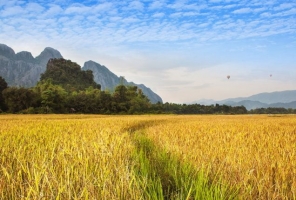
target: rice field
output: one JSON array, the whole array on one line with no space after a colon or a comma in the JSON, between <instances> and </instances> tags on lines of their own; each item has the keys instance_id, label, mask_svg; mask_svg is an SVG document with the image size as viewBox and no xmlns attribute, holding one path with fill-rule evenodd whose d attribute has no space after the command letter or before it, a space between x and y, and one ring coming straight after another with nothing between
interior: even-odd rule
<instances>
[{"instance_id":1,"label":"rice field","mask_svg":"<svg viewBox=\"0 0 296 200\"><path fill-rule=\"evenodd\" d=\"M0 115L0 199L296 199L296 116L292 115L243 115L239 116L207 115L180 116L174 115L114 116L90 115Z\"/></svg>"}]
</instances>

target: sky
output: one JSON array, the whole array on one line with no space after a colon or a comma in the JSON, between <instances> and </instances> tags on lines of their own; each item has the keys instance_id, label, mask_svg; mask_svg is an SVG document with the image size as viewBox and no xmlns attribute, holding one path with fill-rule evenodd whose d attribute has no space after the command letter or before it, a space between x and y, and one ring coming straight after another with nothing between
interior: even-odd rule
<instances>
[{"instance_id":1,"label":"sky","mask_svg":"<svg viewBox=\"0 0 296 200\"><path fill-rule=\"evenodd\" d=\"M0 0L0 43L6 44L17 52L28 51L36 58L47 46L57 49L66 58L83 66L84 62L92 60L105 66L118 76L123 76L129 81L144 84L162 97L164 102L183 103L189 103L201 99L210 99L219 100L236 97L244 97L263 92L270 92L296 89L296 0L159 0L88 0L84 1L66 0L54 0L50 1L42 0L31 1L23 0Z\"/></svg>"}]
</instances>

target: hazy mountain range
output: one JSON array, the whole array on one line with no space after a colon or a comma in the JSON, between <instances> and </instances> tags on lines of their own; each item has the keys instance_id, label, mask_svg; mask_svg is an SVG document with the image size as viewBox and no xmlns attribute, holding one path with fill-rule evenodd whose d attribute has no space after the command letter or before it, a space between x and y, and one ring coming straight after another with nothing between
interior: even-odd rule
<instances>
[{"instance_id":1,"label":"hazy mountain range","mask_svg":"<svg viewBox=\"0 0 296 200\"><path fill-rule=\"evenodd\" d=\"M284 108L292 108L296 109L296 90L290 90L286 91L279 91L268 93L261 93L246 97L231 98L219 101L217 101L210 99L203 99L193 102L194 103L206 105L216 104L223 104L231 106L239 106L243 105L244 106L249 110L257 108L279 107Z\"/></svg>"},{"instance_id":2,"label":"hazy mountain range","mask_svg":"<svg viewBox=\"0 0 296 200\"><path fill-rule=\"evenodd\" d=\"M63 58L59 51L49 47L46 47L38 56L34 58L30 52L24 51L16 53L13 49L4 44L0 44L0 75L5 79L9 86L34 87L39 80L41 73L45 72L47 63L50 58ZM108 89L108 90L112 91L118 84L122 83L126 85L135 85L142 90L145 95L149 98L152 103L162 102L161 97L155 93L149 88L142 84L136 84L132 82L129 82L111 72L108 68L93 61L87 61L82 68L82 70L92 70L93 72L95 82L100 84L102 90Z\"/></svg>"}]
</instances>

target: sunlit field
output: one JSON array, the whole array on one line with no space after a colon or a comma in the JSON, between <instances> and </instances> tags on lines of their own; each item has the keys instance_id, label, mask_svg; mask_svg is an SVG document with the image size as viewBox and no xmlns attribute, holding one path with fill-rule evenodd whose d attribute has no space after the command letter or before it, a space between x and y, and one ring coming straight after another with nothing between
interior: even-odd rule
<instances>
[{"instance_id":1,"label":"sunlit field","mask_svg":"<svg viewBox=\"0 0 296 200\"><path fill-rule=\"evenodd\" d=\"M236 116L196 115L188 116L166 115L119 116L83 115L0 115L0 199L206 199L296 199L296 115L246 115Z\"/></svg>"},{"instance_id":2,"label":"sunlit field","mask_svg":"<svg viewBox=\"0 0 296 200\"><path fill-rule=\"evenodd\" d=\"M158 145L162 146L169 152L176 155L182 160L192 163L198 169L207 169L211 177L220 176L221 174L223 180L232 185L237 185L240 189L240 198L245 199L296 199L296 116L253 116L180 116L172 117L162 124L148 128L147 135Z\"/></svg>"},{"instance_id":3,"label":"sunlit field","mask_svg":"<svg viewBox=\"0 0 296 200\"><path fill-rule=\"evenodd\" d=\"M1 157L0 182L0 199L82 199L122 199L137 199L137 189L133 187L130 174L129 167L133 165L130 160L130 156L132 148L129 135L121 129L127 124L122 118L106 118L98 116L39 115L31 116L23 115L25 116L10 115L12 116L0 116L0 138L1 146L0 153Z\"/></svg>"}]
</instances>

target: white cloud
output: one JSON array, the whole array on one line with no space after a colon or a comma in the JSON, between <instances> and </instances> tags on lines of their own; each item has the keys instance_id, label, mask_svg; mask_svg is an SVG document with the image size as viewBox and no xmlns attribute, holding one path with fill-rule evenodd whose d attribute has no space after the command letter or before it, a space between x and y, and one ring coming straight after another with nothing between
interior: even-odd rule
<instances>
[{"instance_id":1,"label":"white cloud","mask_svg":"<svg viewBox=\"0 0 296 200\"><path fill-rule=\"evenodd\" d=\"M255 8L254 7L253 12L258 13L256 12L261 12L266 10L266 8L262 7L260 8Z\"/></svg>"},{"instance_id":2,"label":"white cloud","mask_svg":"<svg viewBox=\"0 0 296 200\"><path fill-rule=\"evenodd\" d=\"M151 10L164 8L165 5L163 1L157 0L158 1L153 1L149 6L148 8L151 9Z\"/></svg>"},{"instance_id":3,"label":"white cloud","mask_svg":"<svg viewBox=\"0 0 296 200\"><path fill-rule=\"evenodd\" d=\"M231 4L223 6L224 9L230 9L236 7L236 5L234 4Z\"/></svg>"},{"instance_id":4,"label":"white cloud","mask_svg":"<svg viewBox=\"0 0 296 200\"><path fill-rule=\"evenodd\" d=\"M11 7L6 7L1 11L0 16L4 17L8 17L16 15L22 15L26 13L26 11L20 6L13 6Z\"/></svg>"},{"instance_id":5,"label":"white cloud","mask_svg":"<svg viewBox=\"0 0 296 200\"><path fill-rule=\"evenodd\" d=\"M202 28L206 27L210 25L210 23L202 23L197 26L201 28Z\"/></svg>"},{"instance_id":6,"label":"white cloud","mask_svg":"<svg viewBox=\"0 0 296 200\"><path fill-rule=\"evenodd\" d=\"M140 21L138 18L134 17L129 17L122 19L121 22L124 23L131 24L129 23L134 23Z\"/></svg>"},{"instance_id":7,"label":"white cloud","mask_svg":"<svg viewBox=\"0 0 296 200\"><path fill-rule=\"evenodd\" d=\"M82 14L89 13L91 11L91 7L89 7L82 5L73 5L69 7L65 10L65 14L71 14L69 15L78 14Z\"/></svg>"},{"instance_id":8,"label":"white cloud","mask_svg":"<svg viewBox=\"0 0 296 200\"><path fill-rule=\"evenodd\" d=\"M50 5L49 9L45 12L45 15L49 17L53 17L60 14L63 14L64 10L58 5Z\"/></svg>"},{"instance_id":9,"label":"white cloud","mask_svg":"<svg viewBox=\"0 0 296 200\"><path fill-rule=\"evenodd\" d=\"M196 16L200 14L196 12L185 12L184 11L183 16L190 16L188 17L192 16Z\"/></svg>"},{"instance_id":10,"label":"white cloud","mask_svg":"<svg viewBox=\"0 0 296 200\"><path fill-rule=\"evenodd\" d=\"M283 10L295 7L296 5L295 3L284 3L282 4L281 4L273 9L276 11Z\"/></svg>"},{"instance_id":11,"label":"white cloud","mask_svg":"<svg viewBox=\"0 0 296 200\"><path fill-rule=\"evenodd\" d=\"M261 13L260 16L261 17L272 17L272 14L268 12L263 12L265 13Z\"/></svg>"},{"instance_id":12,"label":"white cloud","mask_svg":"<svg viewBox=\"0 0 296 200\"><path fill-rule=\"evenodd\" d=\"M219 3L224 1L222 0L209 0L209 2L214 3Z\"/></svg>"},{"instance_id":13,"label":"white cloud","mask_svg":"<svg viewBox=\"0 0 296 200\"><path fill-rule=\"evenodd\" d=\"M170 17L174 18L178 18L182 16L184 14L181 12L177 12L170 14Z\"/></svg>"},{"instance_id":14,"label":"white cloud","mask_svg":"<svg viewBox=\"0 0 296 200\"><path fill-rule=\"evenodd\" d=\"M100 12L117 12L113 10L114 8L112 7L117 6L109 2L105 2L100 4L99 4L95 6L94 7L93 13Z\"/></svg>"},{"instance_id":15,"label":"white cloud","mask_svg":"<svg viewBox=\"0 0 296 200\"><path fill-rule=\"evenodd\" d=\"M296 8L292 8L292 9L287 10L280 12L279 12L273 15L276 16L280 16L284 17L282 16L296 15Z\"/></svg>"},{"instance_id":16,"label":"white cloud","mask_svg":"<svg viewBox=\"0 0 296 200\"><path fill-rule=\"evenodd\" d=\"M138 1L134 1L130 2L130 3L128 7L129 9L142 10L143 10L144 6L142 2Z\"/></svg>"},{"instance_id":17,"label":"white cloud","mask_svg":"<svg viewBox=\"0 0 296 200\"><path fill-rule=\"evenodd\" d=\"M156 18L160 18L164 16L165 16L165 14L161 12L157 12L159 13L155 13L151 16Z\"/></svg>"},{"instance_id":18,"label":"white cloud","mask_svg":"<svg viewBox=\"0 0 296 200\"><path fill-rule=\"evenodd\" d=\"M108 18L111 20L109 21L118 21L122 20L122 17L116 16Z\"/></svg>"},{"instance_id":19,"label":"white cloud","mask_svg":"<svg viewBox=\"0 0 296 200\"><path fill-rule=\"evenodd\" d=\"M238 14L244 14L252 12L252 9L250 8L242 8L235 10L231 13Z\"/></svg>"},{"instance_id":20,"label":"white cloud","mask_svg":"<svg viewBox=\"0 0 296 200\"><path fill-rule=\"evenodd\" d=\"M39 4L35 3L28 3L26 6L25 10L29 12L39 13L43 12L45 8Z\"/></svg>"}]
</instances>

